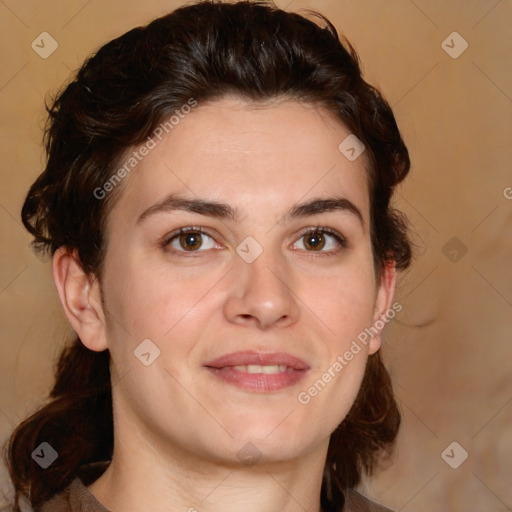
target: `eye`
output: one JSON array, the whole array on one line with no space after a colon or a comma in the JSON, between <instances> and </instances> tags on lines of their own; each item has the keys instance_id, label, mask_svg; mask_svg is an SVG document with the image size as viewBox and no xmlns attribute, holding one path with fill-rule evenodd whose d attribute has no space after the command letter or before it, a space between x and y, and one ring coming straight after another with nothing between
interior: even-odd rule
<instances>
[{"instance_id":1,"label":"eye","mask_svg":"<svg viewBox=\"0 0 512 512\"><path fill-rule=\"evenodd\" d=\"M331 251L334 252L346 246L346 241L342 236L334 231L327 228L309 228L292 247L295 249L304 250L312 252L327 252Z\"/></svg>"},{"instance_id":2,"label":"eye","mask_svg":"<svg viewBox=\"0 0 512 512\"><path fill-rule=\"evenodd\" d=\"M196 228L181 228L175 235L171 234L164 243L165 246L169 246L173 249L180 252L198 252L210 249L216 248L217 245L213 238L200 229Z\"/></svg>"}]
</instances>

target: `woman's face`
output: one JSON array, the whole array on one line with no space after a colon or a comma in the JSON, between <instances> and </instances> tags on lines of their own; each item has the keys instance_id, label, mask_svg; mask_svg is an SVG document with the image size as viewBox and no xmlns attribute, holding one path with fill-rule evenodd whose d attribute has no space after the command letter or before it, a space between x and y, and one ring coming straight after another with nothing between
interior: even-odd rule
<instances>
[{"instance_id":1,"label":"woman's face","mask_svg":"<svg viewBox=\"0 0 512 512\"><path fill-rule=\"evenodd\" d=\"M144 157L124 180L120 196L110 214L107 229L107 250L101 286L105 313L102 335L83 342L94 350L110 349L112 360L114 407L117 431L126 441L148 433L154 449L226 462L258 457L268 460L284 460L326 448L330 434L347 414L358 393L368 355L378 350L381 341L377 335L349 360L344 356L358 336L389 308L394 286L394 270L386 270L381 281L376 283L370 242L368 189L363 155L351 161L337 148L351 133L330 115L311 106L286 101L259 108L242 100L227 98L194 108Z\"/></svg>"}]
</instances>

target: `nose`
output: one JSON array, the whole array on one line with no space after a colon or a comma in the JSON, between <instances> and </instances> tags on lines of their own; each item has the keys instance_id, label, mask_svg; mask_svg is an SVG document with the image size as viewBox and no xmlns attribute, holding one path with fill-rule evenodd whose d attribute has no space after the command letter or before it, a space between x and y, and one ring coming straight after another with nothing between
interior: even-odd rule
<instances>
[{"instance_id":1,"label":"nose","mask_svg":"<svg viewBox=\"0 0 512 512\"><path fill-rule=\"evenodd\" d=\"M235 268L231 275L233 282L224 305L224 315L230 322L240 325L254 326L263 330L273 327L285 327L293 324L298 320L299 310L296 293L294 293L291 273L287 271L284 264L278 264L277 259L269 257L265 251L260 257L251 263L247 263L240 258L235 263Z\"/></svg>"}]
</instances>

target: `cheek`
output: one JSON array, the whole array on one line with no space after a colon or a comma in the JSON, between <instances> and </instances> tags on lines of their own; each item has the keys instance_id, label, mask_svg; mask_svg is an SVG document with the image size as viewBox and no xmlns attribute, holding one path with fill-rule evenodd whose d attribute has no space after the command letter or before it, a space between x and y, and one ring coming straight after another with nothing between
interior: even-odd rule
<instances>
[{"instance_id":1,"label":"cheek","mask_svg":"<svg viewBox=\"0 0 512 512\"><path fill-rule=\"evenodd\" d=\"M301 287L303 291L300 296L304 303L317 319L322 321L338 344L347 342L356 337L359 333L370 325L372 321L375 298L375 279L373 273L360 266L349 266L335 270L332 274L318 277L312 281L308 279L304 280Z\"/></svg>"},{"instance_id":2,"label":"cheek","mask_svg":"<svg viewBox=\"0 0 512 512\"><path fill-rule=\"evenodd\" d=\"M125 261L115 266L111 265L110 279L106 286L107 291L106 300L109 310L112 314L112 321L108 323L114 331L112 336L126 344L126 338L131 339L133 343L139 343L146 338L152 339L158 345L167 346L170 340L179 334L180 339L187 340L181 334L184 330L191 332L201 329L202 318L208 317L209 291L213 289L219 280L219 276L211 272L190 273L161 266L156 267L136 262Z\"/></svg>"},{"instance_id":3,"label":"cheek","mask_svg":"<svg viewBox=\"0 0 512 512\"><path fill-rule=\"evenodd\" d=\"M330 434L349 412L358 393L364 374L368 353L368 344L361 341L361 334L366 335L365 330L372 325L374 301L374 278L371 273L355 267L343 269L328 279L317 281L317 293L304 296L317 316L311 316L311 325L320 319L327 329L323 328L319 349L323 354L321 365L312 371L309 379L305 382L297 399L299 403L313 414L323 418L323 428L326 433Z\"/></svg>"}]
</instances>

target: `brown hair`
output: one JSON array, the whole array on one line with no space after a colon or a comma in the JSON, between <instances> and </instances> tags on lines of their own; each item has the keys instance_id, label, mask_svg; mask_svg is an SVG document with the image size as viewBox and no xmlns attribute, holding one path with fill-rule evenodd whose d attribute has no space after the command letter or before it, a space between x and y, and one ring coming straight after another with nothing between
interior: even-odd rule
<instances>
[{"instance_id":1,"label":"brown hair","mask_svg":"<svg viewBox=\"0 0 512 512\"><path fill-rule=\"evenodd\" d=\"M308 10L311 19L278 9L273 3L263 1L228 3L202 1L182 8L110 41L84 63L75 77L48 108L49 119L45 137L47 166L31 187L22 209L23 224L34 237L34 247L52 254L63 245L75 251L84 270L100 278L105 249L104 226L120 186L100 200L95 193L113 174L127 149L145 142L161 121L193 97L199 104L231 94L259 103L279 97L314 104L331 112L365 144L371 211L371 239L377 276L385 264L395 264L400 271L411 263L411 247L405 217L389 205L395 187L409 172L410 160L390 107L378 91L363 80L356 52L324 16ZM15 491L14 511L19 511L19 499L28 498L33 508L39 506L74 480L80 465L111 459L113 451L112 401L108 351L98 353L87 349L77 337L61 354L48 402L18 426L6 446L5 456ZM401 420L388 375L378 352L369 356L362 385L351 411L331 436L322 485L322 505L327 509L330 503L343 504L343 488L356 486L364 472L371 474L381 455L393 445ZM58 458L44 471L31 459L31 453L44 440L58 451Z\"/></svg>"}]
</instances>

